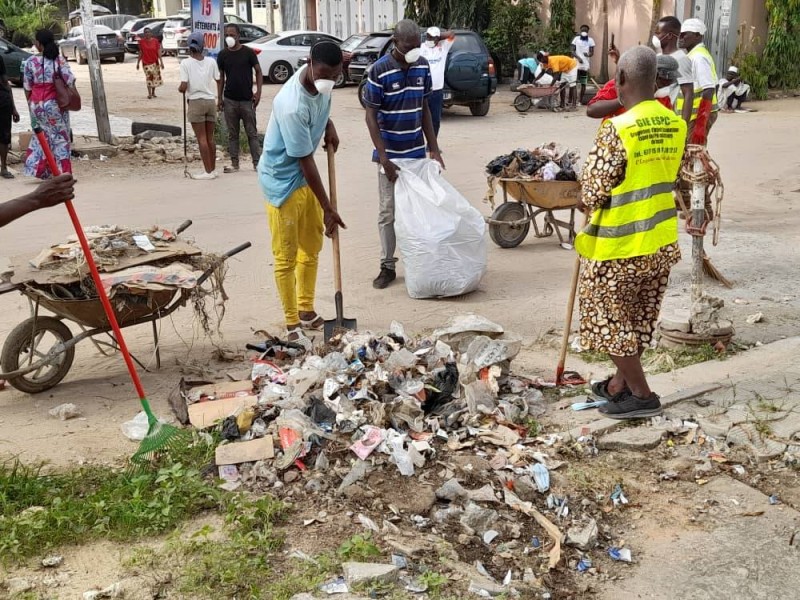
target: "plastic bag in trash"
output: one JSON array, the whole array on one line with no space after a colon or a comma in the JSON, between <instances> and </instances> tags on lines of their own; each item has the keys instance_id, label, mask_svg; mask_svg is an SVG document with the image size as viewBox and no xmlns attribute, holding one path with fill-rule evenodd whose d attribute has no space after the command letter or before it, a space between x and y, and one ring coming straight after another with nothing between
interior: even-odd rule
<instances>
[{"instance_id":1,"label":"plastic bag in trash","mask_svg":"<svg viewBox=\"0 0 800 600\"><path fill-rule=\"evenodd\" d=\"M147 434L149 427L148 418L145 412L141 410L134 418L129 421L125 422L121 425L121 429L124 435L129 439L133 441L142 441ZM158 419L162 423L168 423L164 419Z\"/></svg>"},{"instance_id":2,"label":"plastic bag in trash","mask_svg":"<svg viewBox=\"0 0 800 600\"><path fill-rule=\"evenodd\" d=\"M561 170L561 168L554 161L549 161L541 170L543 181L551 181L556 179L556 177Z\"/></svg>"},{"instance_id":3,"label":"plastic bag in trash","mask_svg":"<svg viewBox=\"0 0 800 600\"><path fill-rule=\"evenodd\" d=\"M395 186L395 226L398 246L403 259L406 273L405 277L408 294L413 298L447 297L468 293L478 288L487 266L486 225L482 216L440 173L438 162L426 160L395 160L401 170Z\"/></svg>"}]
</instances>

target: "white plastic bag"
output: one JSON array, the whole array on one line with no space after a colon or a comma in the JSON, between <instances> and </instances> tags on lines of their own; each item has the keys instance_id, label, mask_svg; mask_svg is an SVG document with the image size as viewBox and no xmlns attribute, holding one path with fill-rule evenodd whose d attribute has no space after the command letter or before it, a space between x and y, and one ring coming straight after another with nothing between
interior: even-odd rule
<instances>
[{"instance_id":1,"label":"white plastic bag","mask_svg":"<svg viewBox=\"0 0 800 600\"><path fill-rule=\"evenodd\" d=\"M393 160L400 169L395 188L395 228L398 246L405 268L405 278L408 294L413 298L449 297L468 293L478 288L487 266L486 225L482 216L440 173L440 166L436 161L426 159L414 160Z\"/></svg>"}]
</instances>

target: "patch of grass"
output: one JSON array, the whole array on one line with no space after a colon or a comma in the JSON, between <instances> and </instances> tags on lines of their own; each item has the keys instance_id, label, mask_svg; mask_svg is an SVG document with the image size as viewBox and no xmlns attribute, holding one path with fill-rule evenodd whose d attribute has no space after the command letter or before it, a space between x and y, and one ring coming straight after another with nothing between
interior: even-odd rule
<instances>
[{"instance_id":1,"label":"patch of grass","mask_svg":"<svg viewBox=\"0 0 800 600\"><path fill-rule=\"evenodd\" d=\"M584 350L578 353L577 353L570 349L571 354L576 354L582 361L588 364L604 363L605 364L613 364L609 358L608 354L591 350Z\"/></svg>"},{"instance_id":2,"label":"patch of grass","mask_svg":"<svg viewBox=\"0 0 800 600\"><path fill-rule=\"evenodd\" d=\"M532 438L537 436L542 430L542 426L540 422L534 418L530 418L526 421L525 426L527 429L527 436Z\"/></svg>"},{"instance_id":3,"label":"patch of grass","mask_svg":"<svg viewBox=\"0 0 800 600\"><path fill-rule=\"evenodd\" d=\"M426 571L418 577L419 582L428 587L428 595L431 600L438 600L442 598L443 588L449 583L449 579L445 576L435 571Z\"/></svg>"},{"instance_id":4,"label":"patch of grass","mask_svg":"<svg viewBox=\"0 0 800 600\"><path fill-rule=\"evenodd\" d=\"M95 539L126 541L169 531L182 521L205 510L219 506L222 496L213 483L203 479L197 467L214 449L207 442L199 440L195 447L183 450L177 460L162 458L161 464L152 471L133 475L106 467L89 466L66 472L45 472L43 465L25 465L16 459L0 463L0 562L7 565L64 545L84 543ZM182 463L181 458L192 461Z\"/></svg>"},{"instance_id":5,"label":"patch of grass","mask_svg":"<svg viewBox=\"0 0 800 600\"><path fill-rule=\"evenodd\" d=\"M341 544L337 551L337 555L344 561L363 562L368 562L372 559L381 555L380 549L374 544L370 533L364 534L356 534Z\"/></svg>"},{"instance_id":6,"label":"patch of grass","mask_svg":"<svg viewBox=\"0 0 800 600\"><path fill-rule=\"evenodd\" d=\"M724 360L736 353L733 351L719 352L707 343L694 349L688 349L680 350L660 348L646 350L642 358L643 364L647 373L652 375L669 372L693 365L715 360Z\"/></svg>"}]
</instances>

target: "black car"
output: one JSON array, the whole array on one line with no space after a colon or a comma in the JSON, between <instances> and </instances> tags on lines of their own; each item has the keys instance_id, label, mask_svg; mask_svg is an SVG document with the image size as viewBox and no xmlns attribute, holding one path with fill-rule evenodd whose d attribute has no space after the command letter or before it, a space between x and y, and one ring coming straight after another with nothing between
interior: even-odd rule
<instances>
[{"instance_id":1,"label":"black car","mask_svg":"<svg viewBox=\"0 0 800 600\"><path fill-rule=\"evenodd\" d=\"M21 49L5 39L0 38L0 53L5 65L7 78L13 85L22 85L22 64L32 55Z\"/></svg>"},{"instance_id":2,"label":"black car","mask_svg":"<svg viewBox=\"0 0 800 600\"><path fill-rule=\"evenodd\" d=\"M455 40L448 54L443 92L445 109L454 106L467 106L473 116L484 116L489 113L491 97L496 91L497 81L495 65L484 42L478 34L469 30L454 30ZM359 99L364 107L363 96L366 84L365 74L373 63L392 48L391 41L392 31L371 34L375 39L370 48L365 48L369 38L354 51L350 63L349 73L352 80L359 81ZM375 46L381 46L376 52Z\"/></svg>"}]
</instances>

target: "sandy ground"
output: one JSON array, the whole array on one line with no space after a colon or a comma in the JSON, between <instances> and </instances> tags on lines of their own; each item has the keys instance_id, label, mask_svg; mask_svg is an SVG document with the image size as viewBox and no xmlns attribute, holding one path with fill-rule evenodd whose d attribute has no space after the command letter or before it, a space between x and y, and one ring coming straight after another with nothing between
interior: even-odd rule
<instances>
[{"instance_id":1,"label":"sandy ground","mask_svg":"<svg viewBox=\"0 0 800 600\"><path fill-rule=\"evenodd\" d=\"M376 168L369 162L371 146L354 87L335 91L333 116L343 143L337 158L340 211L349 229L342 235L346 315L357 318L361 329L385 329L394 318L416 331L437 326L455 314L473 311L495 320L526 338L526 349L518 363L532 374L550 372L555 361L548 332L561 328L574 254L561 248L555 239L529 239L516 249L502 250L489 243L489 270L478 292L455 300L415 301L407 296L402 279L385 291L373 290L371 281L378 271ZM797 203L800 178L794 153L800 116L800 101L784 100L758 104L759 113L722 115L711 137L711 152L722 168L726 189L721 245L709 251L716 266L738 285L731 291L710 283L708 290L724 298L739 341L764 343L800 332L795 250L799 236ZM120 157L107 162L76 161L79 182L77 203L84 224L175 225L190 217L195 223L190 232L204 249L223 252L249 239L254 247L231 262L226 288L230 296L224 327L226 344L240 350L258 328L281 334L282 316L272 278L268 233L261 194L253 171L246 170L205 183L184 179L180 164L145 168L136 158ZM135 449L119 432L118 424L137 413L137 404L120 357L101 357L90 344L79 345L75 363L65 382L50 392L33 398L10 389L0 393L0 453L20 453L26 460L41 458L61 465L83 460L112 460ZM511 107L512 93L502 92L495 97L489 117L473 118L463 107L446 112L441 135L449 180L485 215L491 211L482 201L486 187L483 166L500 153L553 141L588 152L597 124L581 113L553 114L534 110L521 116ZM147 100L143 78L130 58L124 65L106 64L103 69L111 113L133 119L180 125L181 107L177 90L178 61L168 58L159 99ZM160 413L170 414L165 399L183 374L197 375L197 366L210 364L212 347L193 328L191 310L184 310L161 324L162 371L143 374L145 384ZM1 255L36 254L42 247L67 237L71 226L63 210L36 213L3 229ZM0 335L3 339L14 326L28 316L27 301L11 293L1 298ZM327 317L333 314L330 248L327 244L321 259L318 287L318 310ZM690 281L688 261L676 267L666 307L686 308ZM152 347L149 326L127 331L128 344L143 362L152 364ZM63 402L75 402L84 414L81 419L61 423L48 417L47 410ZM21 179L0 183L2 198L10 198L30 190L30 183ZM280 88L265 84L258 129L265 129L272 97ZM86 105L90 97L86 68L74 64ZM745 318L754 312L764 312L764 322L747 326ZM689 254L688 236L681 236L686 258ZM324 169L324 153L317 158ZM219 373L225 365L211 365Z\"/></svg>"}]
</instances>

